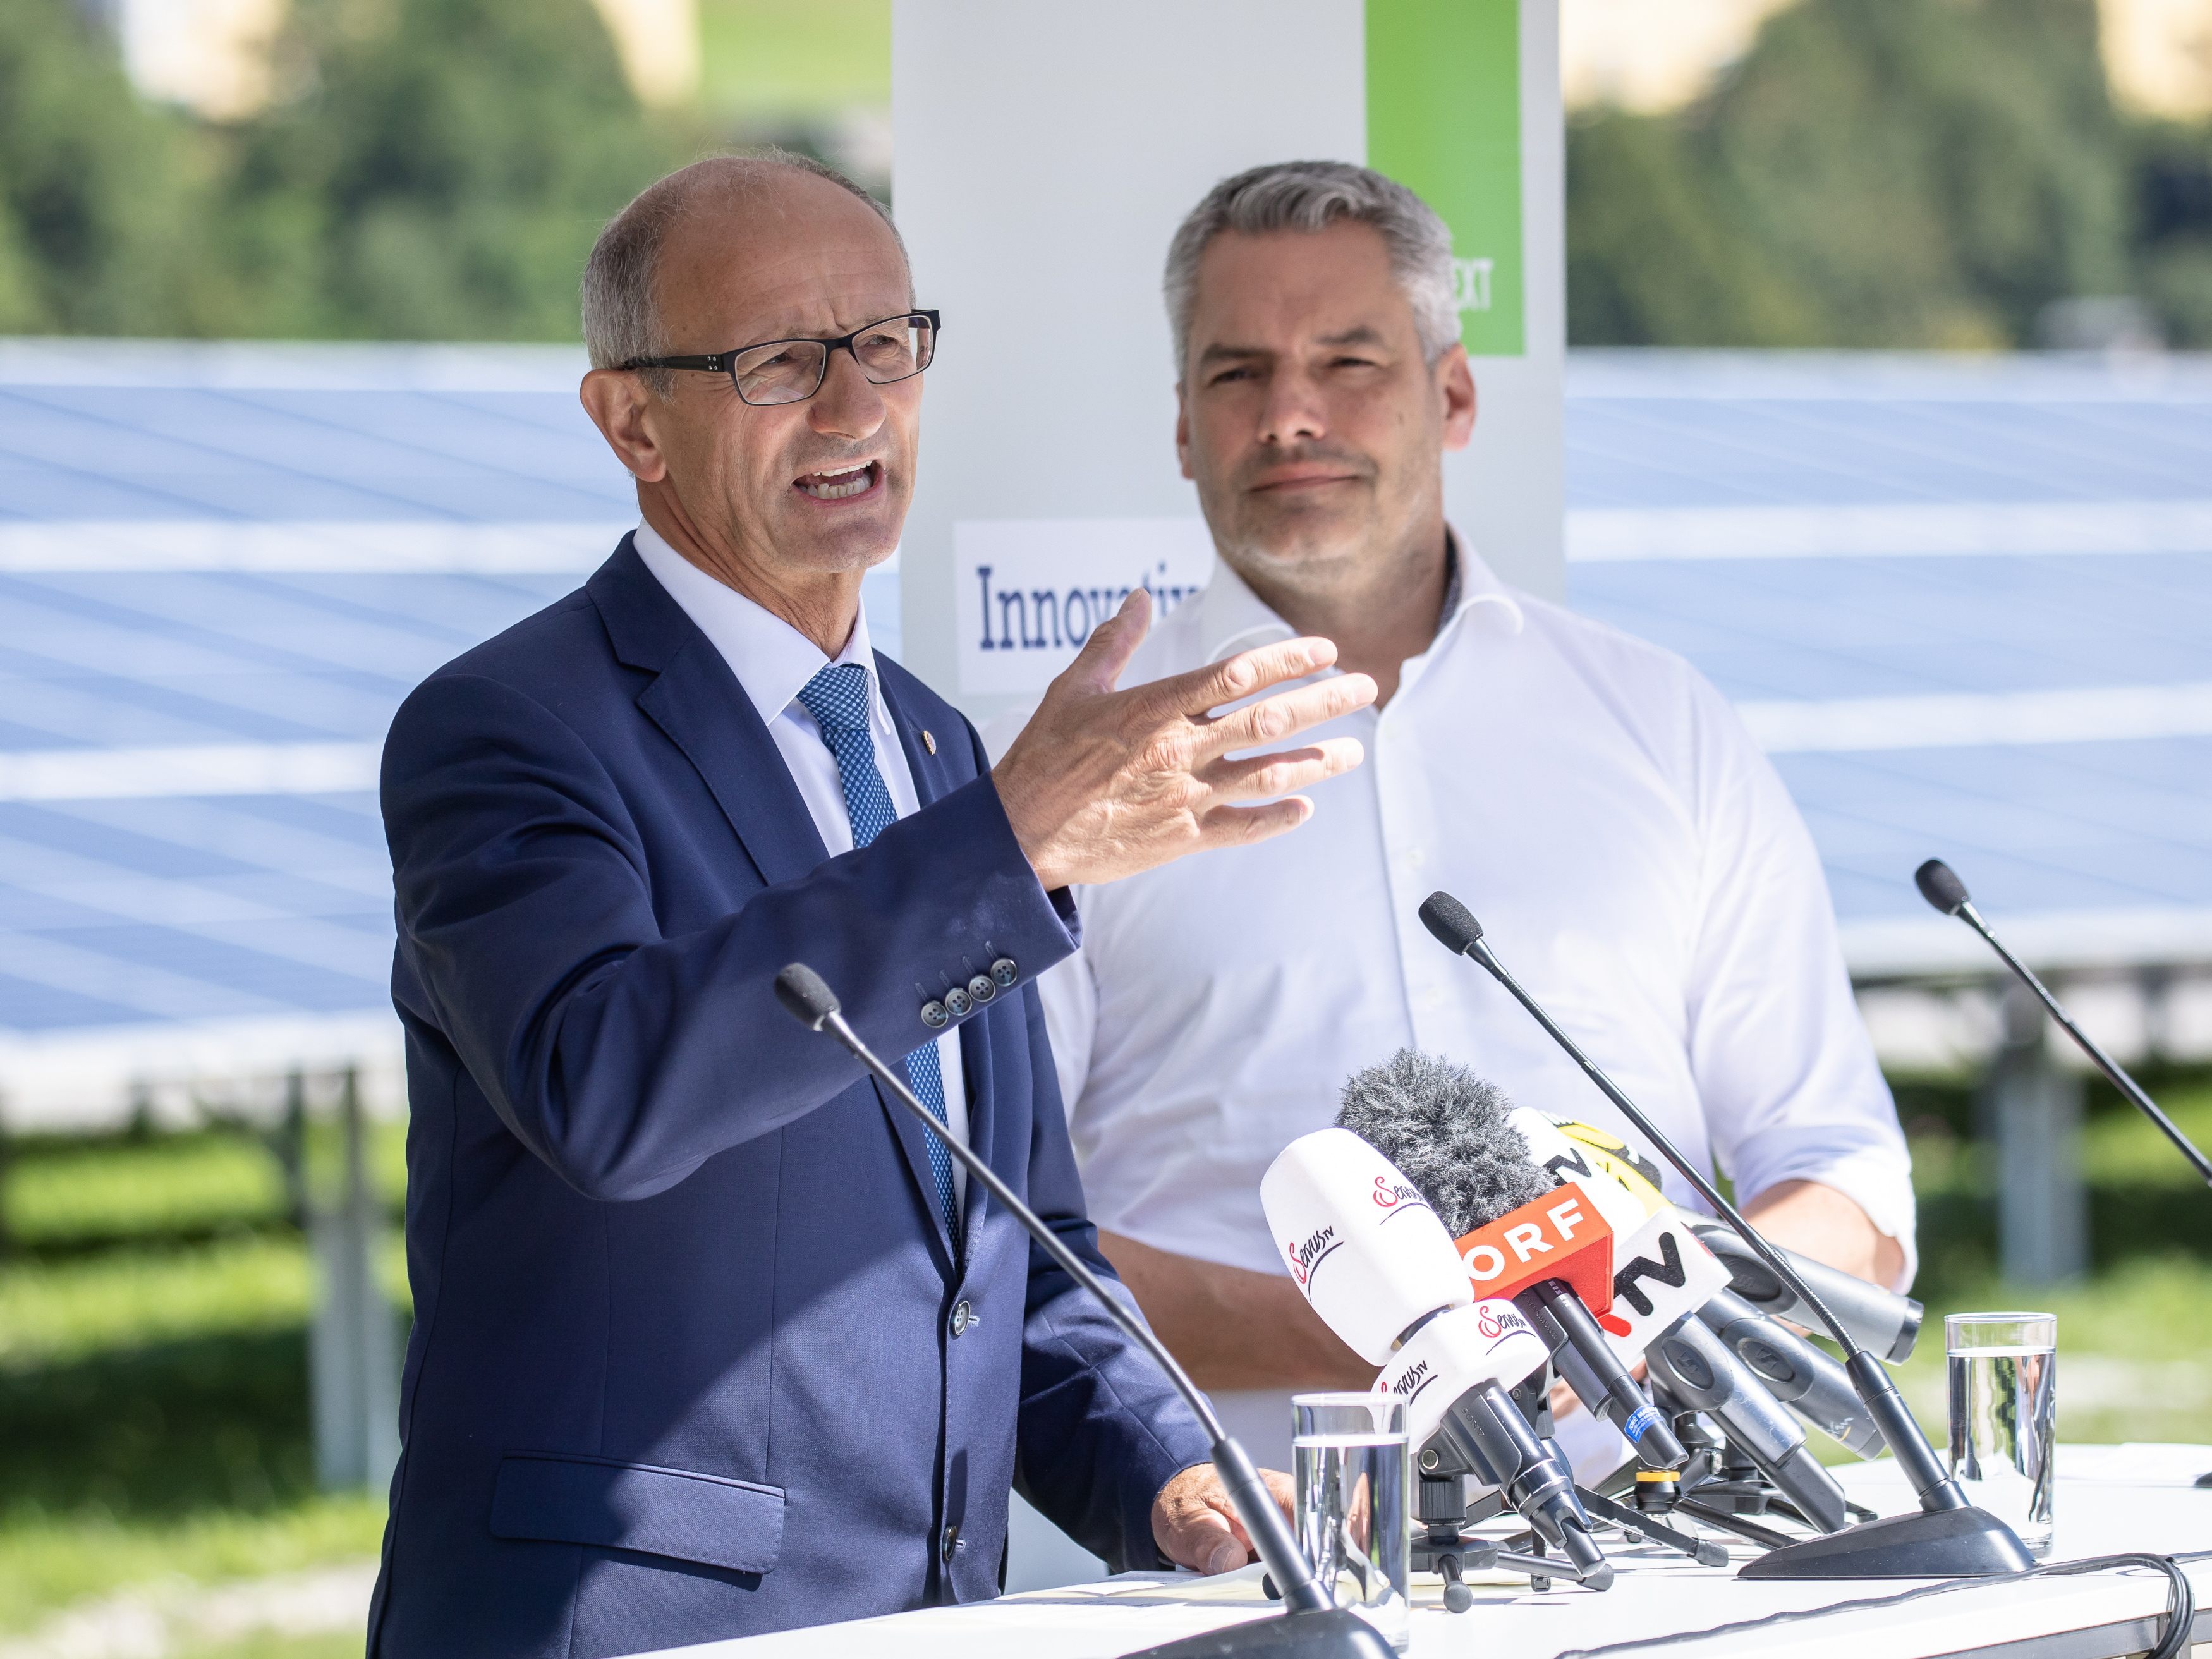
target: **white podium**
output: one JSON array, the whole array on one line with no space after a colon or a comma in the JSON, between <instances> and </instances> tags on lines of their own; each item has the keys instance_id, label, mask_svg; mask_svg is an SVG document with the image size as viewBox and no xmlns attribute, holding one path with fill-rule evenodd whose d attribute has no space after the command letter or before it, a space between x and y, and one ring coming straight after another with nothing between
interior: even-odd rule
<instances>
[{"instance_id":1,"label":"white podium","mask_svg":"<svg viewBox=\"0 0 2212 1659\"><path fill-rule=\"evenodd\" d=\"M1624 1547L1613 1533L1606 1546L1620 1574L1605 1595L1559 1587L1540 1595L1506 1576L1474 1579L1475 1605L1462 1615L1443 1612L1440 1580L1415 1578L1412 1653L1418 1659L1732 1659L1786 1653L1793 1659L1923 1659L1968 1654L2008 1659L2115 1659L2144 1651L2156 1638L2171 1588L2162 1574L2149 1570L1976 1585L1881 1605L1917 1585L1901 1582L1781 1583L1740 1580L1728 1569L1700 1569L1651 1546ZM888 1659L1102 1659L1260 1614L1265 1607L1256 1567L1211 1581L1186 1574L1132 1574L1078 1587L688 1648L684 1659L776 1659L825 1654ZM2057 1534L2051 1561L2139 1550L2204 1559L2186 1564L2200 1604L2212 1599L2212 1492L2191 1483L2212 1468L2212 1446L2063 1447L2060 1455ZM1888 1514L1910 1508L1909 1493L1887 1460L1838 1471L1853 1499ZM1820 1610L1822 1617L1732 1630L1775 1615ZM2201 1613L2193 1639L2212 1642L2212 1609Z\"/></svg>"}]
</instances>

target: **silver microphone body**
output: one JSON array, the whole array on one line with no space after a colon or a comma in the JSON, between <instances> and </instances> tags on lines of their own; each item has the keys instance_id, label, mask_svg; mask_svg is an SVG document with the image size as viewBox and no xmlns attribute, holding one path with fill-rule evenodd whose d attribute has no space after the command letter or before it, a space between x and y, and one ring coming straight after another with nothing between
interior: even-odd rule
<instances>
[{"instance_id":1,"label":"silver microphone body","mask_svg":"<svg viewBox=\"0 0 2212 1659\"><path fill-rule=\"evenodd\" d=\"M1804 1429L1723 1341L1694 1316L1687 1316L1652 1342L1645 1355L1650 1370L1680 1401L1711 1417L1809 1522L1824 1532L1838 1531L1848 1522L1843 1490L1810 1454Z\"/></svg>"}]
</instances>

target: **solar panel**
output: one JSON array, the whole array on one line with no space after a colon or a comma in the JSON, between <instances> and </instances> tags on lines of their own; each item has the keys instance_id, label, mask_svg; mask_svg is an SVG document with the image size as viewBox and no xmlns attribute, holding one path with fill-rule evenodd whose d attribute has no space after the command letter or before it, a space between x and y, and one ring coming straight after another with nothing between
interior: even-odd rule
<instances>
[{"instance_id":1,"label":"solar panel","mask_svg":"<svg viewBox=\"0 0 2212 1659\"><path fill-rule=\"evenodd\" d=\"M1909 877L1921 859L1940 854L1966 873L1983 908L2045 960L2212 959L2212 370L2201 362L1583 353L1570 364L1566 420L1571 600L1577 608L1681 653L1715 681L1766 744L1820 846L1854 969L1863 975L1981 963L1973 939L1922 908Z\"/></svg>"},{"instance_id":2,"label":"solar panel","mask_svg":"<svg viewBox=\"0 0 2212 1659\"><path fill-rule=\"evenodd\" d=\"M396 703L431 669L574 586L634 515L629 483L575 403L576 353L530 349L185 346L0 341L0 1091L18 1119L42 1096L103 1086L178 1043L305 1060L389 1040L390 879L374 793L376 753ZM1603 352L1571 361L1566 410L1571 602L1683 654L1716 681L1771 750L1820 845L1856 969L1873 975L1973 963L1972 941L1919 908L1909 872L1931 852L1951 859L2022 943L2126 960L2212 957L2212 369L2197 364ZM896 570L869 580L871 629L897 649Z\"/></svg>"}]
</instances>

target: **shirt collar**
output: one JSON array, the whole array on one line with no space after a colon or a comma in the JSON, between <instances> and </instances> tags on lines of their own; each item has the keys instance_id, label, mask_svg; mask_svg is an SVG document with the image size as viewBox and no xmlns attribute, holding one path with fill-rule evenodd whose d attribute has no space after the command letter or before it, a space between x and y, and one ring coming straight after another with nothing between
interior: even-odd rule
<instances>
[{"instance_id":1,"label":"shirt collar","mask_svg":"<svg viewBox=\"0 0 2212 1659\"><path fill-rule=\"evenodd\" d=\"M1224 561L1218 557L1206 590L1194 601L1204 662L1212 663L1258 645L1294 636L1292 629L1267 605ZM1518 601L1460 534L1447 526L1447 536L1452 566L1442 618L1429 650L1432 652L1467 617L1504 635L1518 634L1523 624L1523 611Z\"/></svg>"},{"instance_id":2,"label":"shirt collar","mask_svg":"<svg viewBox=\"0 0 2212 1659\"><path fill-rule=\"evenodd\" d=\"M690 562L649 525L641 523L634 533L635 548L648 569L723 657L764 725L772 725L817 673L832 663L859 663L869 675L872 702L875 694L875 667L864 607L860 608L845 647L834 659L825 657L817 644L772 612Z\"/></svg>"}]
</instances>

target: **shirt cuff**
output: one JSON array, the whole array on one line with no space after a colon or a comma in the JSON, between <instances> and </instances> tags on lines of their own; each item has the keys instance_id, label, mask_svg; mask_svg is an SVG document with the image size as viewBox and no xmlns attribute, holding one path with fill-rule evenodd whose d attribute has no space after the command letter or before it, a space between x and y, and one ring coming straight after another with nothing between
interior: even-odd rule
<instances>
[{"instance_id":1,"label":"shirt cuff","mask_svg":"<svg viewBox=\"0 0 2212 1659\"><path fill-rule=\"evenodd\" d=\"M1739 1207L1747 1207L1763 1191L1788 1181L1804 1180L1831 1188L1853 1200L1863 1211L1879 1232L1897 1243L1902 1254L1902 1266L1888 1289L1900 1292L1909 1291L1917 1270L1916 1201L1911 1183L1909 1158L1887 1148L1867 1148L1816 1161L1787 1164L1768 1176L1756 1190L1747 1190Z\"/></svg>"}]
</instances>

